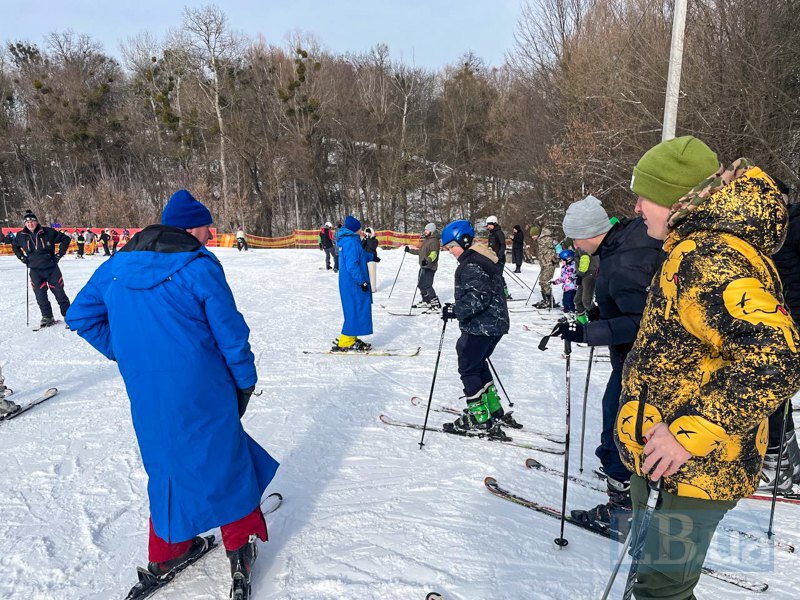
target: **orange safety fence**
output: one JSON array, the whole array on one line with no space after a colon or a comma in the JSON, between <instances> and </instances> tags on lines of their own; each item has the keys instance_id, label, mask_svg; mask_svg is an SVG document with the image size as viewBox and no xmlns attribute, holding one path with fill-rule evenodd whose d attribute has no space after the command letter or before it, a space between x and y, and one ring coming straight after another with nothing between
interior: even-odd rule
<instances>
[{"instance_id":1,"label":"orange safety fence","mask_svg":"<svg viewBox=\"0 0 800 600\"><path fill-rule=\"evenodd\" d=\"M263 237L250 234L244 234L248 245L253 248L316 248L319 243L320 230L293 230L291 235L276 237ZM381 247L398 247L407 245L419 246L420 235L416 233L407 234L388 230L383 230L375 232ZM236 247L236 237L234 233L218 235L218 246L223 247Z\"/></svg>"}]
</instances>

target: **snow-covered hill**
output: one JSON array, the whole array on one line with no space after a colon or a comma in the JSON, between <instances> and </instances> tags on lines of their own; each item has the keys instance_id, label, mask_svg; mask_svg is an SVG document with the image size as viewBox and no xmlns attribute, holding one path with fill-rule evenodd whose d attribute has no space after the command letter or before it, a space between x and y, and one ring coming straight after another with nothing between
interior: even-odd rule
<instances>
[{"instance_id":1,"label":"snow-covered hill","mask_svg":"<svg viewBox=\"0 0 800 600\"><path fill-rule=\"evenodd\" d=\"M268 519L270 542L262 547L254 572L254 599L422 599L433 589L453 600L599 598L619 547L587 532L566 528L569 545L560 551L552 542L558 534L558 521L491 496L482 485L486 474L533 499L560 508L561 480L523 467L527 455L560 469L564 458L431 432L420 450L418 431L381 425L379 414L421 422L425 411L410 404L411 395L428 396L442 323L436 316L402 317L388 315L386 307L401 310L409 306L417 276L415 257L407 257L391 301L386 299L403 254L400 250L382 252L374 310L375 334L368 340L380 347L423 347L414 358L304 355L303 350L328 348L342 326L336 275L324 269L324 253L312 250L272 250L243 253L217 249L240 308L250 326L263 395L251 400L244 427L283 464L268 492L281 491L285 504ZM135 566L146 562L148 508L145 479L130 421L129 405L118 370L73 333L58 327L34 333L25 327L25 268L13 257L0 257L0 363L17 402L24 403L51 385L60 388L59 396L0 428L0 598L97 599L123 598L135 580ZM547 319L535 313L514 312L510 334L498 345L493 362L515 404L515 417L525 425L564 436L564 362L557 339L545 353L535 347L549 328ZM714 558L749 567L751 579L769 582L768 598L796 598L800 584L797 558L760 542L736 539L718 533ZM156 597L194 600L227 598L230 571L223 552L214 552ZM434 402L462 405L454 346L458 333L453 325L447 330ZM589 398L585 455L586 475L598 464L592 452L599 439L600 403L609 363L594 363ZM573 434L571 470L577 472L580 448L581 400L589 350L576 347L573 356ZM765 538L770 506L766 502L744 501L723 523ZM61 263L69 295L73 297L103 259L95 256L79 262L68 255ZM777 537L800 544L799 506L777 505ZM704 576L697 591L704 598L746 598L750 594ZM455 260L445 255L434 285L443 301L452 300ZM603 493L570 486L568 506L586 509L606 499ZM522 278L532 285L537 269L525 264ZM528 291L508 280L513 296L527 297ZM31 322L38 322L38 310L31 297ZM440 425L446 415L432 412L431 421ZM614 595L619 598L625 578L622 572Z\"/></svg>"}]
</instances>

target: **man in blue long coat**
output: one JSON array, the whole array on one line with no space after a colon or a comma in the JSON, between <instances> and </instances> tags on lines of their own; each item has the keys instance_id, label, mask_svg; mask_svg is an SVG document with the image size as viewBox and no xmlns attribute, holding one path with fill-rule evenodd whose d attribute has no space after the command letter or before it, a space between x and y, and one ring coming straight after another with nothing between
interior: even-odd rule
<instances>
[{"instance_id":1,"label":"man in blue long coat","mask_svg":"<svg viewBox=\"0 0 800 600\"><path fill-rule=\"evenodd\" d=\"M258 505L279 464L244 431L240 421L257 380L254 358L248 341L249 329L237 308L219 260L207 250L212 214L185 189L174 193L162 214L162 224L147 227L98 269L78 295L67 314L68 325L106 357L117 362L130 399L133 423L148 480L148 493L151 511L148 570L160 578L205 551L206 541L197 535L220 525L233 576L249 585L250 568L255 557L255 538L267 539L266 522Z\"/></svg>"},{"instance_id":2,"label":"man in blue long coat","mask_svg":"<svg viewBox=\"0 0 800 600\"><path fill-rule=\"evenodd\" d=\"M333 346L332 351L367 352L373 347L357 337L361 335L371 335L373 331L371 306L372 300L367 263L375 258L363 249L360 236L361 224L354 216L347 216L343 227L339 229L336 235L336 241L339 257L339 288L344 318L344 322L338 344Z\"/></svg>"}]
</instances>

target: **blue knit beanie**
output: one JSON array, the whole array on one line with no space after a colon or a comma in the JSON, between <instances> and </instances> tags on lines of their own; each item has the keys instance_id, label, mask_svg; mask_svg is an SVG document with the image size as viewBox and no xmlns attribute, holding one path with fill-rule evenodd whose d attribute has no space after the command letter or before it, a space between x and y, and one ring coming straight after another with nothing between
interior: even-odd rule
<instances>
[{"instance_id":1,"label":"blue knit beanie","mask_svg":"<svg viewBox=\"0 0 800 600\"><path fill-rule=\"evenodd\" d=\"M351 216L347 216L344 223L344 227L353 232L356 232L361 229L362 225L355 217Z\"/></svg>"},{"instance_id":2,"label":"blue knit beanie","mask_svg":"<svg viewBox=\"0 0 800 600\"><path fill-rule=\"evenodd\" d=\"M213 219L209 210L200 202L195 199L189 191L182 189L176 192L172 195L163 212L161 222L164 225L170 226L182 229L190 229L212 224Z\"/></svg>"}]
</instances>

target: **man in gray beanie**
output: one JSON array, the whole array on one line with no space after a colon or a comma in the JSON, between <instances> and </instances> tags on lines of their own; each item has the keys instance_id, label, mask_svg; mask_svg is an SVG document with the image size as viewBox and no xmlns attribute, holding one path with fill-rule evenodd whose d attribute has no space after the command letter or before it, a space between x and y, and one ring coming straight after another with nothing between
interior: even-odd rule
<instances>
[{"instance_id":1,"label":"man in gray beanie","mask_svg":"<svg viewBox=\"0 0 800 600\"><path fill-rule=\"evenodd\" d=\"M641 217L611 221L598 198L591 195L569 206L562 223L565 235L573 239L576 248L590 256L600 258L595 290L597 309L596 320L585 324L578 322L560 324L556 334L573 342L585 343L591 346L608 346L612 369L602 401L603 427L600 446L595 450L607 476L609 501L587 511L574 509L572 516L594 527L615 530L624 539L628 520L631 514L630 473L621 461L614 440L613 429L617 415L622 382L622 370L625 359L635 341L652 277L665 258L660 241L647 236L647 227Z\"/></svg>"},{"instance_id":2,"label":"man in gray beanie","mask_svg":"<svg viewBox=\"0 0 800 600\"><path fill-rule=\"evenodd\" d=\"M419 308L427 308L437 311L442 307L433 286L433 282L438 265L440 246L440 235L436 230L435 224L431 222L426 225L421 240L421 244L418 250L406 246L404 251L418 255L420 268L418 278L418 285L421 295L421 301L413 306Z\"/></svg>"}]
</instances>

